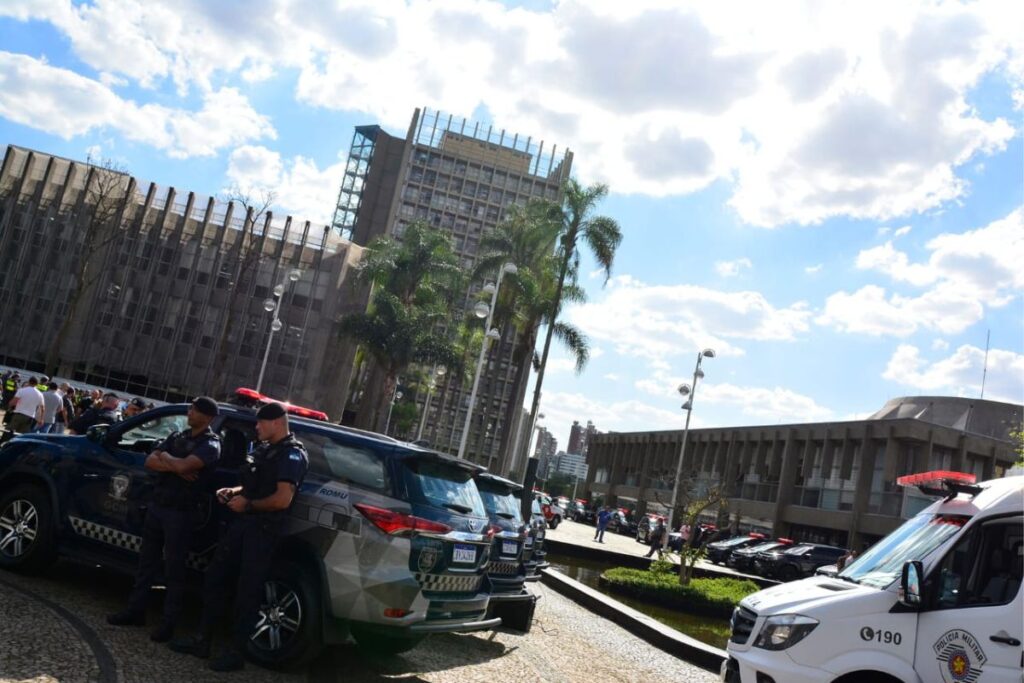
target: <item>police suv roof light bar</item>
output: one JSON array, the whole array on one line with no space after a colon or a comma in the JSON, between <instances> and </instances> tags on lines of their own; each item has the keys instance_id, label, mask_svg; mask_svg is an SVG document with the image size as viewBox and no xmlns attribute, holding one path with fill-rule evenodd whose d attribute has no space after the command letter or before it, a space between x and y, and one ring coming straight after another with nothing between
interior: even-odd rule
<instances>
[{"instance_id":1,"label":"police suv roof light bar","mask_svg":"<svg viewBox=\"0 0 1024 683\"><path fill-rule=\"evenodd\" d=\"M926 495L940 497L950 500L962 492L971 496L976 495L982 491L982 487L976 484L976 478L974 474L959 472L939 470L897 477L897 486L917 486L920 491Z\"/></svg>"}]
</instances>

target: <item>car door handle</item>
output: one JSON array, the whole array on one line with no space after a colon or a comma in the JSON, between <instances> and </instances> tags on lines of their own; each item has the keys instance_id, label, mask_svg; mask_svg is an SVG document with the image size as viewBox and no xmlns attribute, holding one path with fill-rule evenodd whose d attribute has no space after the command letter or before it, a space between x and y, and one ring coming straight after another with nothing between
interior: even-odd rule
<instances>
[{"instance_id":1,"label":"car door handle","mask_svg":"<svg viewBox=\"0 0 1024 683\"><path fill-rule=\"evenodd\" d=\"M990 636L990 640L994 642L1001 643L1015 647L1019 646L1021 645L1021 641L1008 635L1004 635L1005 632Z\"/></svg>"},{"instance_id":2,"label":"car door handle","mask_svg":"<svg viewBox=\"0 0 1024 683\"><path fill-rule=\"evenodd\" d=\"M103 478L103 475L94 473L87 473L83 474L83 479L99 479Z\"/></svg>"}]
</instances>

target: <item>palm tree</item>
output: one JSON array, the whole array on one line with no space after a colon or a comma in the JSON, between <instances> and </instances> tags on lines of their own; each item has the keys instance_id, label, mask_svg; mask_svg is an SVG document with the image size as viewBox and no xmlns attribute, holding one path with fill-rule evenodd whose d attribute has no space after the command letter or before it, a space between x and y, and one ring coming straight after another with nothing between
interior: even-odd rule
<instances>
[{"instance_id":1,"label":"palm tree","mask_svg":"<svg viewBox=\"0 0 1024 683\"><path fill-rule=\"evenodd\" d=\"M556 289L552 298L545 341L539 364L536 383L530 411L531 416L536 415L539 407L542 386L552 338L558 328L558 319L565 296L567 278L572 275L571 282L575 283L575 276L578 272L580 261L579 240L582 239L605 273L605 285L610 277L615 253L622 239L621 229L616 220L609 217L594 214L597 204L607 195L608 189L606 185L599 183L584 187L573 177L566 181L560 219L560 226L556 256L559 262Z\"/></svg>"},{"instance_id":2,"label":"palm tree","mask_svg":"<svg viewBox=\"0 0 1024 683\"><path fill-rule=\"evenodd\" d=\"M516 263L518 274L510 275L500 293L495 318L495 323L503 328L502 340L513 338L512 331L516 331L512 359L516 372L512 385L512 396L507 403L503 417L499 453L506 454L510 448L518 415L525 393L530 367L537 362L533 358L540 326L547 323L557 286L555 274L558 263L553 249L560 227L561 212L558 206L547 201L536 200L522 208L514 207L507 219L481 240L481 256L474 273L476 279L496 270L505 262ZM576 371L581 372L589 358L589 346L582 332L568 323L555 322L554 333L576 359ZM562 300L581 302L586 298L583 290L576 285L574 274L562 289Z\"/></svg>"},{"instance_id":3,"label":"palm tree","mask_svg":"<svg viewBox=\"0 0 1024 683\"><path fill-rule=\"evenodd\" d=\"M400 374L412 364L454 363L456 355L451 342L446 335L437 331L451 321L451 311L461 309L454 304L460 288L461 274L457 259L446 236L420 221L408 225L400 241L382 236L371 243L360 265L359 278L375 287L368 312L348 315L341 321L341 333L360 343L375 363L382 382L371 375L360 406L357 424L378 431L383 429L389 403L392 399Z\"/></svg>"}]
</instances>

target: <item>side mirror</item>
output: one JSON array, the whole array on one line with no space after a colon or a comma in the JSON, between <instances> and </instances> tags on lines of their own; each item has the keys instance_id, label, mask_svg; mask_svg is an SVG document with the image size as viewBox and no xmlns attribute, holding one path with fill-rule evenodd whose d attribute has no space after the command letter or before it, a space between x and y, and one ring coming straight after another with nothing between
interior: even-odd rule
<instances>
[{"instance_id":1,"label":"side mirror","mask_svg":"<svg viewBox=\"0 0 1024 683\"><path fill-rule=\"evenodd\" d=\"M908 561L902 566L901 581L898 597L899 603L907 607L920 609L923 603L922 588L923 566L920 561Z\"/></svg>"},{"instance_id":2,"label":"side mirror","mask_svg":"<svg viewBox=\"0 0 1024 683\"><path fill-rule=\"evenodd\" d=\"M87 439L95 443L101 444L105 442L110 426L109 424L97 424L87 429L86 435Z\"/></svg>"}]
</instances>

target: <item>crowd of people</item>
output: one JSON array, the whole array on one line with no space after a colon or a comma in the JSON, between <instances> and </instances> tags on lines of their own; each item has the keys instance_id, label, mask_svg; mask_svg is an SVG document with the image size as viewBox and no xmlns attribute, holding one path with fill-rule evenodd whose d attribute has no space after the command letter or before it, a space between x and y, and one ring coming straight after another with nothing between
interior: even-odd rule
<instances>
[{"instance_id":1,"label":"crowd of people","mask_svg":"<svg viewBox=\"0 0 1024 683\"><path fill-rule=\"evenodd\" d=\"M2 406L5 410L3 423L8 435L30 433L84 434L94 424L111 424L155 407L140 397L125 399L112 392L95 389L77 389L66 382L61 383L44 376L22 378L19 371L9 371L0 376L0 390L2 394Z\"/></svg>"}]
</instances>

